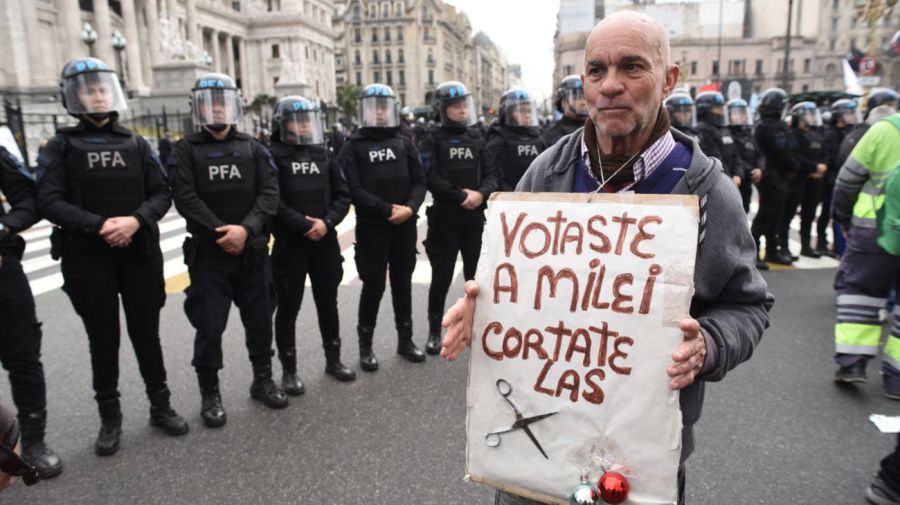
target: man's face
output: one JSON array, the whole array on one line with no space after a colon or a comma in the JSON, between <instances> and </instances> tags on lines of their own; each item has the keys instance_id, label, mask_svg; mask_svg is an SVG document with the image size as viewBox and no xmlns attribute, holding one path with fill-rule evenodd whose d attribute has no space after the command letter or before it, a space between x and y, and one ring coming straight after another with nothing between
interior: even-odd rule
<instances>
[{"instance_id":1,"label":"man's face","mask_svg":"<svg viewBox=\"0 0 900 505\"><path fill-rule=\"evenodd\" d=\"M530 103L521 103L514 106L512 110L512 116L516 126L528 126L532 124L533 109Z\"/></svg>"},{"instance_id":2,"label":"man's face","mask_svg":"<svg viewBox=\"0 0 900 505\"><path fill-rule=\"evenodd\" d=\"M747 125L747 110L744 108L735 108L730 111L730 116L729 118L730 124L739 125Z\"/></svg>"},{"instance_id":3,"label":"man's face","mask_svg":"<svg viewBox=\"0 0 900 505\"><path fill-rule=\"evenodd\" d=\"M84 110L96 113L104 113L110 111L112 100L112 92L110 85L101 81L93 80L78 88L78 98Z\"/></svg>"},{"instance_id":4,"label":"man's face","mask_svg":"<svg viewBox=\"0 0 900 505\"><path fill-rule=\"evenodd\" d=\"M294 116L285 122L284 126L290 134L298 138L311 137L312 135L312 122L308 114L302 114L304 115Z\"/></svg>"},{"instance_id":5,"label":"man's face","mask_svg":"<svg viewBox=\"0 0 900 505\"><path fill-rule=\"evenodd\" d=\"M467 100L461 99L453 102L446 107L446 113L449 120L455 123L468 123L469 111Z\"/></svg>"},{"instance_id":6,"label":"man's face","mask_svg":"<svg viewBox=\"0 0 900 505\"><path fill-rule=\"evenodd\" d=\"M211 119L213 124L225 124L229 122L229 108L226 104L224 96L220 93L213 93L211 104Z\"/></svg>"},{"instance_id":7,"label":"man's face","mask_svg":"<svg viewBox=\"0 0 900 505\"><path fill-rule=\"evenodd\" d=\"M375 100L375 107L371 111L371 121L375 126L382 127L387 126L389 121L391 112L389 104L386 99L379 98Z\"/></svg>"},{"instance_id":8,"label":"man's face","mask_svg":"<svg viewBox=\"0 0 900 505\"><path fill-rule=\"evenodd\" d=\"M565 111L565 115L571 118L577 118L580 112L588 110L588 105L585 98L584 91L579 90L569 92L567 99L567 107Z\"/></svg>"},{"instance_id":9,"label":"man's face","mask_svg":"<svg viewBox=\"0 0 900 505\"><path fill-rule=\"evenodd\" d=\"M678 71L676 66L665 69L659 43L648 30L641 30L639 25L619 22L597 30L589 37L586 49L586 61L585 72L582 76L585 96L589 106L589 113L600 134L613 138L639 134L651 128L664 97L668 95L677 80Z\"/></svg>"},{"instance_id":10,"label":"man's face","mask_svg":"<svg viewBox=\"0 0 900 505\"><path fill-rule=\"evenodd\" d=\"M691 126L693 119L693 114L691 108L681 108L674 111L674 120L678 125L685 126Z\"/></svg>"}]
</instances>

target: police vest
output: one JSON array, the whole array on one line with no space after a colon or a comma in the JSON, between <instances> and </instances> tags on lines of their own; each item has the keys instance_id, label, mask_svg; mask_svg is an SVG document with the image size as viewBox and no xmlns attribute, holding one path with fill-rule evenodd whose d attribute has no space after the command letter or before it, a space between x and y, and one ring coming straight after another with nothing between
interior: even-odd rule
<instances>
[{"instance_id":1,"label":"police vest","mask_svg":"<svg viewBox=\"0 0 900 505\"><path fill-rule=\"evenodd\" d=\"M733 171L737 168L735 165L738 160L735 142L728 129L724 128L719 128L722 143L723 155L725 162L729 164L732 171Z\"/></svg>"},{"instance_id":2,"label":"police vest","mask_svg":"<svg viewBox=\"0 0 900 505\"><path fill-rule=\"evenodd\" d=\"M481 154L484 147L483 141L480 136L476 135L468 130L460 134L456 134L440 128L435 130L433 134L436 141L436 168L441 176L455 186L465 189L477 189L481 181L481 168L480 164Z\"/></svg>"},{"instance_id":3,"label":"police vest","mask_svg":"<svg viewBox=\"0 0 900 505\"><path fill-rule=\"evenodd\" d=\"M506 182L514 189L533 161L541 153L542 143L540 136L524 134L518 134L506 128L500 128L499 131L505 142L504 154L503 158L504 162L503 172L505 176Z\"/></svg>"},{"instance_id":4,"label":"police vest","mask_svg":"<svg viewBox=\"0 0 900 505\"><path fill-rule=\"evenodd\" d=\"M388 203L405 205L408 200L411 188L408 165L406 147L402 137L396 136L380 140L365 138L359 138L354 140L358 158L362 188Z\"/></svg>"},{"instance_id":5,"label":"police vest","mask_svg":"<svg viewBox=\"0 0 900 505\"><path fill-rule=\"evenodd\" d=\"M287 206L305 215L322 218L326 215L331 199L330 177L328 172L330 164L330 158L327 150L317 146L296 146L274 143L271 150L278 169L278 175L281 199Z\"/></svg>"},{"instance_id":6,"label":"police vest","mask_svg":"<svg viewBox=\"0 0 900 505\"><path fill-rule=\"evenodd\" d=\"M190 142L193 172L197 193L206 206L221 220L229 224L239 224L250 211L256 199L258 191L251 138L244 133L236 133L231 139L219 142L207 140L201 133L187 135L186 140Z\"/></svg>"},{"instance_id":7,"label":"police vest","mask_svg":"<svg viewBox=\"0 0 900 505\"><path fill-rule=\"evenodd\" d=\"M106 131L89 132L61 130L69 146L64 157L64 164L68 186L72 195L72 203L105 218L131 215L145 200L143 161L138 143L134 134L122 127L114 126Z\"/></svg>"}]
</instances>

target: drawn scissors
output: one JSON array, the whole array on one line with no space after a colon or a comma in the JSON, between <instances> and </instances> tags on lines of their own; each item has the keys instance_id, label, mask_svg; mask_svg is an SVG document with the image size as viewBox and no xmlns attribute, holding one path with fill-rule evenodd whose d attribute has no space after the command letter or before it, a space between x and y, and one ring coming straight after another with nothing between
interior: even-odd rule
<instances>
[{"instance_id":1,"label":"drawn scissors","mask_svg":"<svg viewBox=\"0 0 900 505\"><path fill-rule=\"evenodd\" d=\"M550 459L530 429L529 425L558 413L558 411L547 413L525 418L510 398L512 391L511 385L505 379L498 379L496 383L497 390L510 406L516 417L516 421L509 427L488 433L485 438L486 444L491 447L496 447L500 445L501 439L501 435L515 430L522 429L545 458Z\"/></svg>"}]
</instances>

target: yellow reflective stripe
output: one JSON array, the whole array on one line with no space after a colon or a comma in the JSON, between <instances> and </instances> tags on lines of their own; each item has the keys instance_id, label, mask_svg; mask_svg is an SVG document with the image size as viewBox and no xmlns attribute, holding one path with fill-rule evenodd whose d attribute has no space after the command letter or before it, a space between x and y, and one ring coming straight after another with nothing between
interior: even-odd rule
<instances>
[{"instance_id":1,"label":"yellow reflective stripe","mask_svg":"<svg viewBox=\"0 0 900 505\"><path fill-rule=\"evenodd\" d=\"M870 346L878 346L881 334L881 325L872 325L857 323L837 323L835 326L835 343L839 345Z\"/></svg>"},{"instance_id":2,"label":"yellow reflective stripe","mask_svg":"<svg viewBox=\"0 0 900 505\"><path fill-rule=\"evenodd\" d=\"M900 338L893 336L889 336L886 343L883 351L885 355L890 356L895 361L900 362Z\"/></svg>"},{"instance_id":3,"label":"yellow reflective stripe","mask_svg":"<svg viewBox=\"0 0 900 505\"><path fill-rule=\"evenodd\" d=\"M853 216L866 219L876 219L878 210L884 205L885 199L885 194L880 194L874 197L863 193L860 193L853 210Z\"/></svg>"}]
</instances>

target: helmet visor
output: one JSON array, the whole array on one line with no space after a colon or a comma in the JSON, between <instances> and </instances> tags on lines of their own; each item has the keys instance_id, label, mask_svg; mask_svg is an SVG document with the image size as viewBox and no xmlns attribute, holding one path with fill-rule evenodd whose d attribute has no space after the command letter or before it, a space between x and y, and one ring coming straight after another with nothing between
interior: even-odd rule
<instances>
[{"instance_id":1,"label":"helmet visor","mask_svg":"<svg viewBox=\"0 0 900 505\"><path fill-rule=\"evenodd\" d=\"M398 105L395 97L387 96L372 96L360 98L359 109L362 127L390 128L399 126L399 114Z\"/></svg>"},{"instance_id":2,"label":"helmet visor","mask_svg":"<svg viewBox=\"0 0 900 505\"><path fill-rule=\"evenodd\" d=\"M240 93L235 89L208 88L193 90L193 118L196 126L237 124L243 115Z\"/></svg>"},{"instance_id":3,"label":"helmet visor","mask_svg":"<svg viewBox=\"0 0 900 505\"><path fill-rule=\"evenodd\" d=\"M535 100L531 98L525 98L523 99L512 99L505 105L504 120L505 124L512 126L533 127L539 125L538 109Z\"/></svg>"},{"instance_id":4,"label":"helmet visor","mask_svg":"<svg viewBox=\"0 0 900 505\"><path fill-rule=\"evenodd\" d=\"M798 115L800 121L811 127L820 127L823 123L821 113L817 108L813 110L805 110Z\"/></svg>"},{"instance_id":5,"label":"helmet visor","mask_svg":"<svg viewBox=\"0 0 900 505\"><path fill-rule=\"evenodd\" d=\"M666 107L669 115L671 124L676 128L690 128L692 129L696 127L696 111L694 105L684 104L671 104Z\"/></svg>"},{"instance_id":6,"label":"helmet visor","mask_svg":"<svg viewBox=\"0 0 900 505\"><path fill-rule=\"evenodd\" d=\"M836 121L837 118L841 118L844 122L845 125L853 125L858 124L862 122L862 114L860 108L856 108L852 109L849 109L834 111L832 120Z\"/></svg>"},{"instance_id":7,"label":"helmet visor","mask_svg":"<svg viewBox=\"0 0 900 505\"><path fill-rule=\"evenodd\" d=\"M72 114L101 113L107 113L126 110L127 106L125 98L116 74L112 72L89 72L72 76L65 79L64 90L67 111Z\"/></svg>"},{"instance_id":8,"label":"helmet visor","mask_svg":"<svg viewBox=\"0 0 900 505\"><path fill-rule=\"evenodd\" d=\"M323 122L319 111L291 111L284 114L280 119L278 123L281 141L286 144L301 145L324 144L324 131Z\"/></svg>"},{"instance_id":9,"label":"helmet visor","mask_svg":"<svg viewBox=\"0 0 900 505\"><path fill-rule=\"evenodd\" d=\"M576 88L572 89L565 89L563 95L564 113L570 111L580 117L584 117L588 116L589 112L588 104L585 98L583 88Z\"/></svg>"},{"instance_id":10,"label":"helmet visor","mask_svg":"<svg viewBox=\"0 0 900 505\"><path fill-rule=\"evenodd\" d=\"M469 95L467 96L458 98L442 104L440 112L440 119L443 126L467 127L475 124L477 120L477 116L473 97Z\"/></svg>"},{"instance_id":11,"label":"helmet visor","mask_svg":"<svg viewBox=\"0 0 900 505\"><path fill-rule=\"evenodd\" d=\"M730 125L741 126L753 126L753 119L747 107L730 107L728 110L727 120Z\"/></svg>"}]
</instances>

